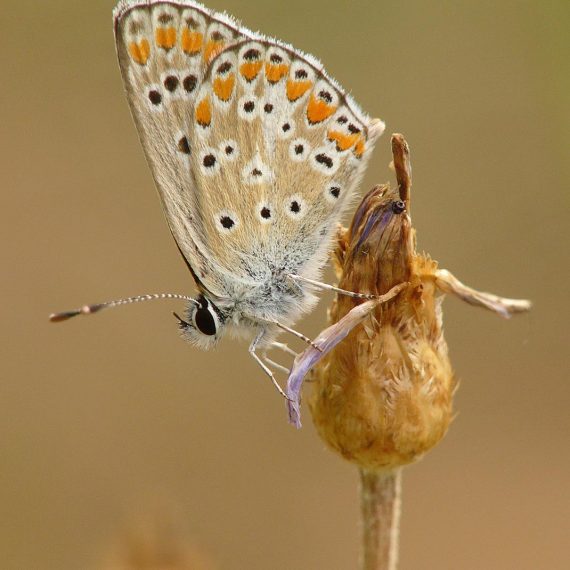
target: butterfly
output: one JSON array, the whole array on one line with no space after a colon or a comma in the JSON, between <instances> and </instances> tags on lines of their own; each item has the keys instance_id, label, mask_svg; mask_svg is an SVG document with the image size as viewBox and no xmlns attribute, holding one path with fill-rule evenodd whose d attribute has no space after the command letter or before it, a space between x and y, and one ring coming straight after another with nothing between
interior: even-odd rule
<instances>
[{"instance_id":1,"label":"butterfly","mask_svg":"<svg viewBox=\"0 0 570 570\"><path fill-rule=\"evenodd\" d=\"M382 121L368 117L345 90L329 77L318 60L282 42L248 30L227 15L214 12L191 0L122 0L114 10L114 26L119 65L131 112L173 236L200 294L196 298L172 294L143 295L51 315L54 322L114 306L155 298L171 298L189 301L184 317L176 316L184 338L200 348L210 349L225 335L250 338L249 352L284 396L271 368L288 370L267 357L267 350L274 347L296 355L288 346L275 340L280 331L287 331L311 344L311 340L290 327L316 304L315 288L337 289L319 281L343 210L362 176L376 139L385 129ZM340 291L354 296L371 297L365 294Z\"/></svg>"}]
</instances>

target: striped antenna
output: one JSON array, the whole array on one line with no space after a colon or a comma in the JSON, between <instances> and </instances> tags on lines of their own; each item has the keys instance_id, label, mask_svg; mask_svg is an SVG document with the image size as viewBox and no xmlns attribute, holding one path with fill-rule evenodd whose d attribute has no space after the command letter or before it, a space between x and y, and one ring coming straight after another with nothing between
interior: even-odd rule
<instances>
[{"instance_id":1,"label":"striped antenna","mask_svg":"<svg viewBox=\"0 0 570 570\"><path fill-rule=\"evenodd\" d=\"M155 294L150 294L142 295L101 303L89 305L85 305L80 308L74 310L51 314L49 318L50 322L62 322L79 315L87 315L96 313L104 309L145 301L164 299L170 299L183 300L191 302L198 306L201 305L195 299L185 295L166 293L159 293Z\"/></svg>"}]
</instances>

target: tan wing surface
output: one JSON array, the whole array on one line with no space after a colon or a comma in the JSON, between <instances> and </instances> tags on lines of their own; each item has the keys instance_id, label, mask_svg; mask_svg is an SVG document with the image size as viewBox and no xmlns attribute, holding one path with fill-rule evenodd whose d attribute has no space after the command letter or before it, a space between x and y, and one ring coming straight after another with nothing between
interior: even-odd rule
<instances>
[{"instance_id":1,"label":"tan wing surface","mask_svg":"<svg viewBox=\"0 0 570 570\"><path fill-rule=\"evenodd\" d=\"M189 2L131 1L120 2L114 13L116 42L120 67L129 103L146 156L159 192L169 226L182 253L200 280L213 294L224 295L216 278L217 270L210 251L202 238L204 231L196 200L196 173L191 168L193 107L209 62L226 46L245 37L248 31L240 28L231 18L214 13L197 3Z\"/></svg>"},{"instance_id":2,"label":"tan wing surface","mask_svg":"<svg viewBox=\"0 0 570 570\"><path fill-rule=\"evenodd\" d=\"M318 61L284 44L264 38L236 25L232 20L192 2L160 2L125 1L115 9L116 35L119 61L132 113L172 231L184 256L202 283L214 294L223 297L227 293L226 278L256 284L269 269L284 268L309 276L325 255L341 210L362 174L376 137L383 131L383 123L370 120L332 79L328 78Z\"/></svg>"},{"instance_id":3,"label":"tan wing surface","mask_svg":"<svg viewBox=\"0 0 570 570\"><path fill-rule=\"evenodd\" d=\"M200 209L206 241L216 250L219 263L234 274L253 275L272 269L286 268L308 275L326 253L341 210L361 176L375 139L384 130L382 121L371 121L336 83L329 78L316 60L278 42L259 38L245 40L227 48L212 61L196 100L192 130L195 151L191 158L194 170L203 174L198 178Z\"/></svg>"}]
</instances>

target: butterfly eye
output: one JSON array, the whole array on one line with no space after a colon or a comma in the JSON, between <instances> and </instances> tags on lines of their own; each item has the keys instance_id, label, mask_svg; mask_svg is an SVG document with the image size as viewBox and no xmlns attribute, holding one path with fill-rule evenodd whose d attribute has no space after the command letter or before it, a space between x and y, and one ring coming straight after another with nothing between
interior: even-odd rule
<instances>
[{"instance_id":1,"label":"butterfly eye","mask_svg":"<svg viewBox=\"0 0 570 570\"><path fill-rule=\"evenodd\" d=\"M403 212L406 208L406 207L405 203L401 200L397 200L399 201L394 201L392 204L392 209L394 213L399 214Z\"/></svg>"},{"instance_id":2,"label":"butterfly eye","mask_svg":"<svg viewBox=\"0 0 570 570\"><path fill-rule=\"evenodd\" d=\"M217 333L217 317L213 309L208 301L203 295L198 298L200 305L193 315L193 319L196 329L205 335L212 336Z\"/></svg>"}]
</instances>

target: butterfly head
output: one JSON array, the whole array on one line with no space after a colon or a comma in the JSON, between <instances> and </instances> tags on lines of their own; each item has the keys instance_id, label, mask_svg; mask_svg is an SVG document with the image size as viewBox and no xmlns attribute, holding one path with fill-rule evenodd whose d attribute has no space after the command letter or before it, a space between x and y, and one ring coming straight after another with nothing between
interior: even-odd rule
<instances>
[{"instance_id":1,"label":"butterfly head","mask_svg":"<svg viewBox=\"0 0 570 570\"><path fill-rule=\"evenodd\" d=\"M199 348L207 350L215 346L220 339L222 335L226 318L225 313L215 305L213 301L203 294L200 294L196 301L189 304L186 313L186 321L178 317L180 328L184 338Z\"/></svg>"}]
</instances>

